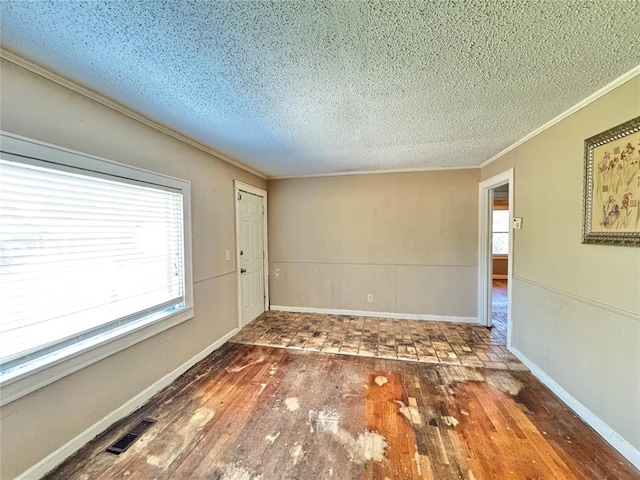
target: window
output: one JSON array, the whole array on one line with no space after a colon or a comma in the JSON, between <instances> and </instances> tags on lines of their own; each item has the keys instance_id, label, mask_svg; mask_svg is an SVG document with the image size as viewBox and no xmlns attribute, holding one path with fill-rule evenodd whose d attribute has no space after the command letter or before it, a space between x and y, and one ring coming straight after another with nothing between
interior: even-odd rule
<instances>
[{"instance_id":1,"label":"window","mask_svg":"<svg viewBox=\"0 0 640 480\"><path fill-rule=\"evenodd\" d=\"M189 243L189 183L69 151L59 164L61 150L55 150L54 160L19 156L6 152L4 140L0 162L0 303L3 309L0 318L0 379L4 381L99 345L139 331L144 327L170 319L192 309L192 294Z\"/></svg>"},{"instance_id":2,"label":"window","mask_svg":"<svg viewBox=\"0 0 640 480\"><path fill-rule=\"evenodd\" d=\"M508 255L509 249L509 210L493 210L492 243L492 255Z\"/></svg>"}]
</instances>

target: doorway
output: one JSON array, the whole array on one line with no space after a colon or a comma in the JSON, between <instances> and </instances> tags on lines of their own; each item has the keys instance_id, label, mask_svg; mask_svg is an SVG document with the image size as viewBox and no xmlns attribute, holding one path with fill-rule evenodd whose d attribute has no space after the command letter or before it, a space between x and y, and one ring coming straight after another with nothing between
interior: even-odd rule
<instances>
[{"instance_id":1,"label":"doorway","mask_svg":"<svg viewBox=\"0 0 640 480\"><path fill-rule=\"evenodd\" d=\"M479 259L478 320L481 324L492 328L492 343L511 345L511 301L513 253L513 232L512 228L513 210L513 168L480 183L479 190Z\"/></svg>"},{"instance_id":2,"label":"doorway","mask_svg":"<svg viewBox=\"0 0 640 480\"><path fill-rule=\"evenodd\" d=\"M491 321L492 327L491 340L497 344L506 345L507 312L508 300L508 278L509 234L511 223L509 216L509 182L493 188L491 253L492 257Z\"/></svg>"},{"instance_id":3,"label":"doorway","mask_svg":"<svg viewBox=\"0 0 640 480\"><path fill-rule=\"evenodd\" d=\"M238 285L238 309L239 327L241 328L256 318L268 309L268 290L267 217L267 195L265 191L249 185L236 181L235 186L236 208L236 250Z\"/></svg>"}]
</instances>

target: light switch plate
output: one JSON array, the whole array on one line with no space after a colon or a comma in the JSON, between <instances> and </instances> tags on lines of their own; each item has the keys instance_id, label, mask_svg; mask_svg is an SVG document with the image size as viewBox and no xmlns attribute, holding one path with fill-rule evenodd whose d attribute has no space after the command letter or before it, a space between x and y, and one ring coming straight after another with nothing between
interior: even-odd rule
<instances>
[{"instance_id":1,"label":"light switch plate","mask_svg":"<svg viewBox=\"0 0 640 480\"><path fill-rule=\"evenodd\" d=\"M230 250L225 250L225 257L226 261L230 261Z\"/></svg>"},{"instance_id":2,"label":"light switch plate","mask_svg":"<svg viewBox=\"0 0 640 480\"><path fill-rule=\"evenodd\" d=\"M522 217L514 217L513 220L513 228L516 229L522 229L522 225L523 219Z\"/></svg>"}]
</instances>

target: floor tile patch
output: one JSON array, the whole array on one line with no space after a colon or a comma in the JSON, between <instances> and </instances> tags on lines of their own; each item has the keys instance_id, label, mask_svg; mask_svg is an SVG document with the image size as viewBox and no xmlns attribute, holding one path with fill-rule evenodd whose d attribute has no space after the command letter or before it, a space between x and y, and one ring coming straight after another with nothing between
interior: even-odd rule
<instances>
[{"instance_id":1,"label":"floor tile patch","mask_svg":"<svg viewBox=\"0 0 640 480\"><path fill-rule=\"evenodd\" d=\"M504 345L504 341L499 331L497 335L491 329L478 325L448 322L413 320L273 311L268 311L243 328L231 341L237 343L372 357L387 358L430 363L511 370L528 370Z\"/></svg>"}]
</instances>

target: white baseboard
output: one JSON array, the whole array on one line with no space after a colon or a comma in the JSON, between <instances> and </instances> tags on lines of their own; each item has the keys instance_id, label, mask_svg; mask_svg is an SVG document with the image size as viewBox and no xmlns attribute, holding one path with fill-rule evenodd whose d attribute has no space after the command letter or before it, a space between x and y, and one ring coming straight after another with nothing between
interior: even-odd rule
<instances>
[{"instance_id":1,"label":"white baseboard","mask_svg":"<svg viewBox=\"0 0 640 480\"><path fill-rule=\"evenodd\" d=\"M449 316L425 314L412 314L388 312L382 312L336 309L332 309L308 307L299 307L270 305L270 310L274 310L299 313L312 313L336 315L342 315L389 318L413 320L422 320L443 321L465 323L478 323L476 317Z\"/></svg>"},{"instance_id":2,"label":"white baseboard","mask_svg":"<svg viewBox=\"0 0 640 480\"><path fill-rule=\"evenodd\" d=\"M569 393L537 365L515 347L510 347L509 350L530 369L531 373L545 385L568 406L586 423L592 428L635 467L640 469L640 452L614 430Z\"/></svg>"},{"instance_id":3,"label":"white baseboard","mask_svg":"<svg viewBox=\"0 0 640 480\"><path fill-rule=\"evenodd\" d=\"M173 371L167 374L153 384L94 424L64 445L18 476L15 480L24 480L39 479L56 467L91 440L114 423L130 414L146 403L152 396L167 386L194 365L217 349L237 333L238 329L236 328L231 331Z\"/></svg>"},{"instance_id":4,"label":"white baseboard","mask_svg":"<svg viewBox=\"0 0 640 480\"><path fill-rule=\"evenodd\" d=\"M493 274L492 277L492 279L497 280L504 280L508 279L508 275Z\"/></svg>"}]
</instances>

